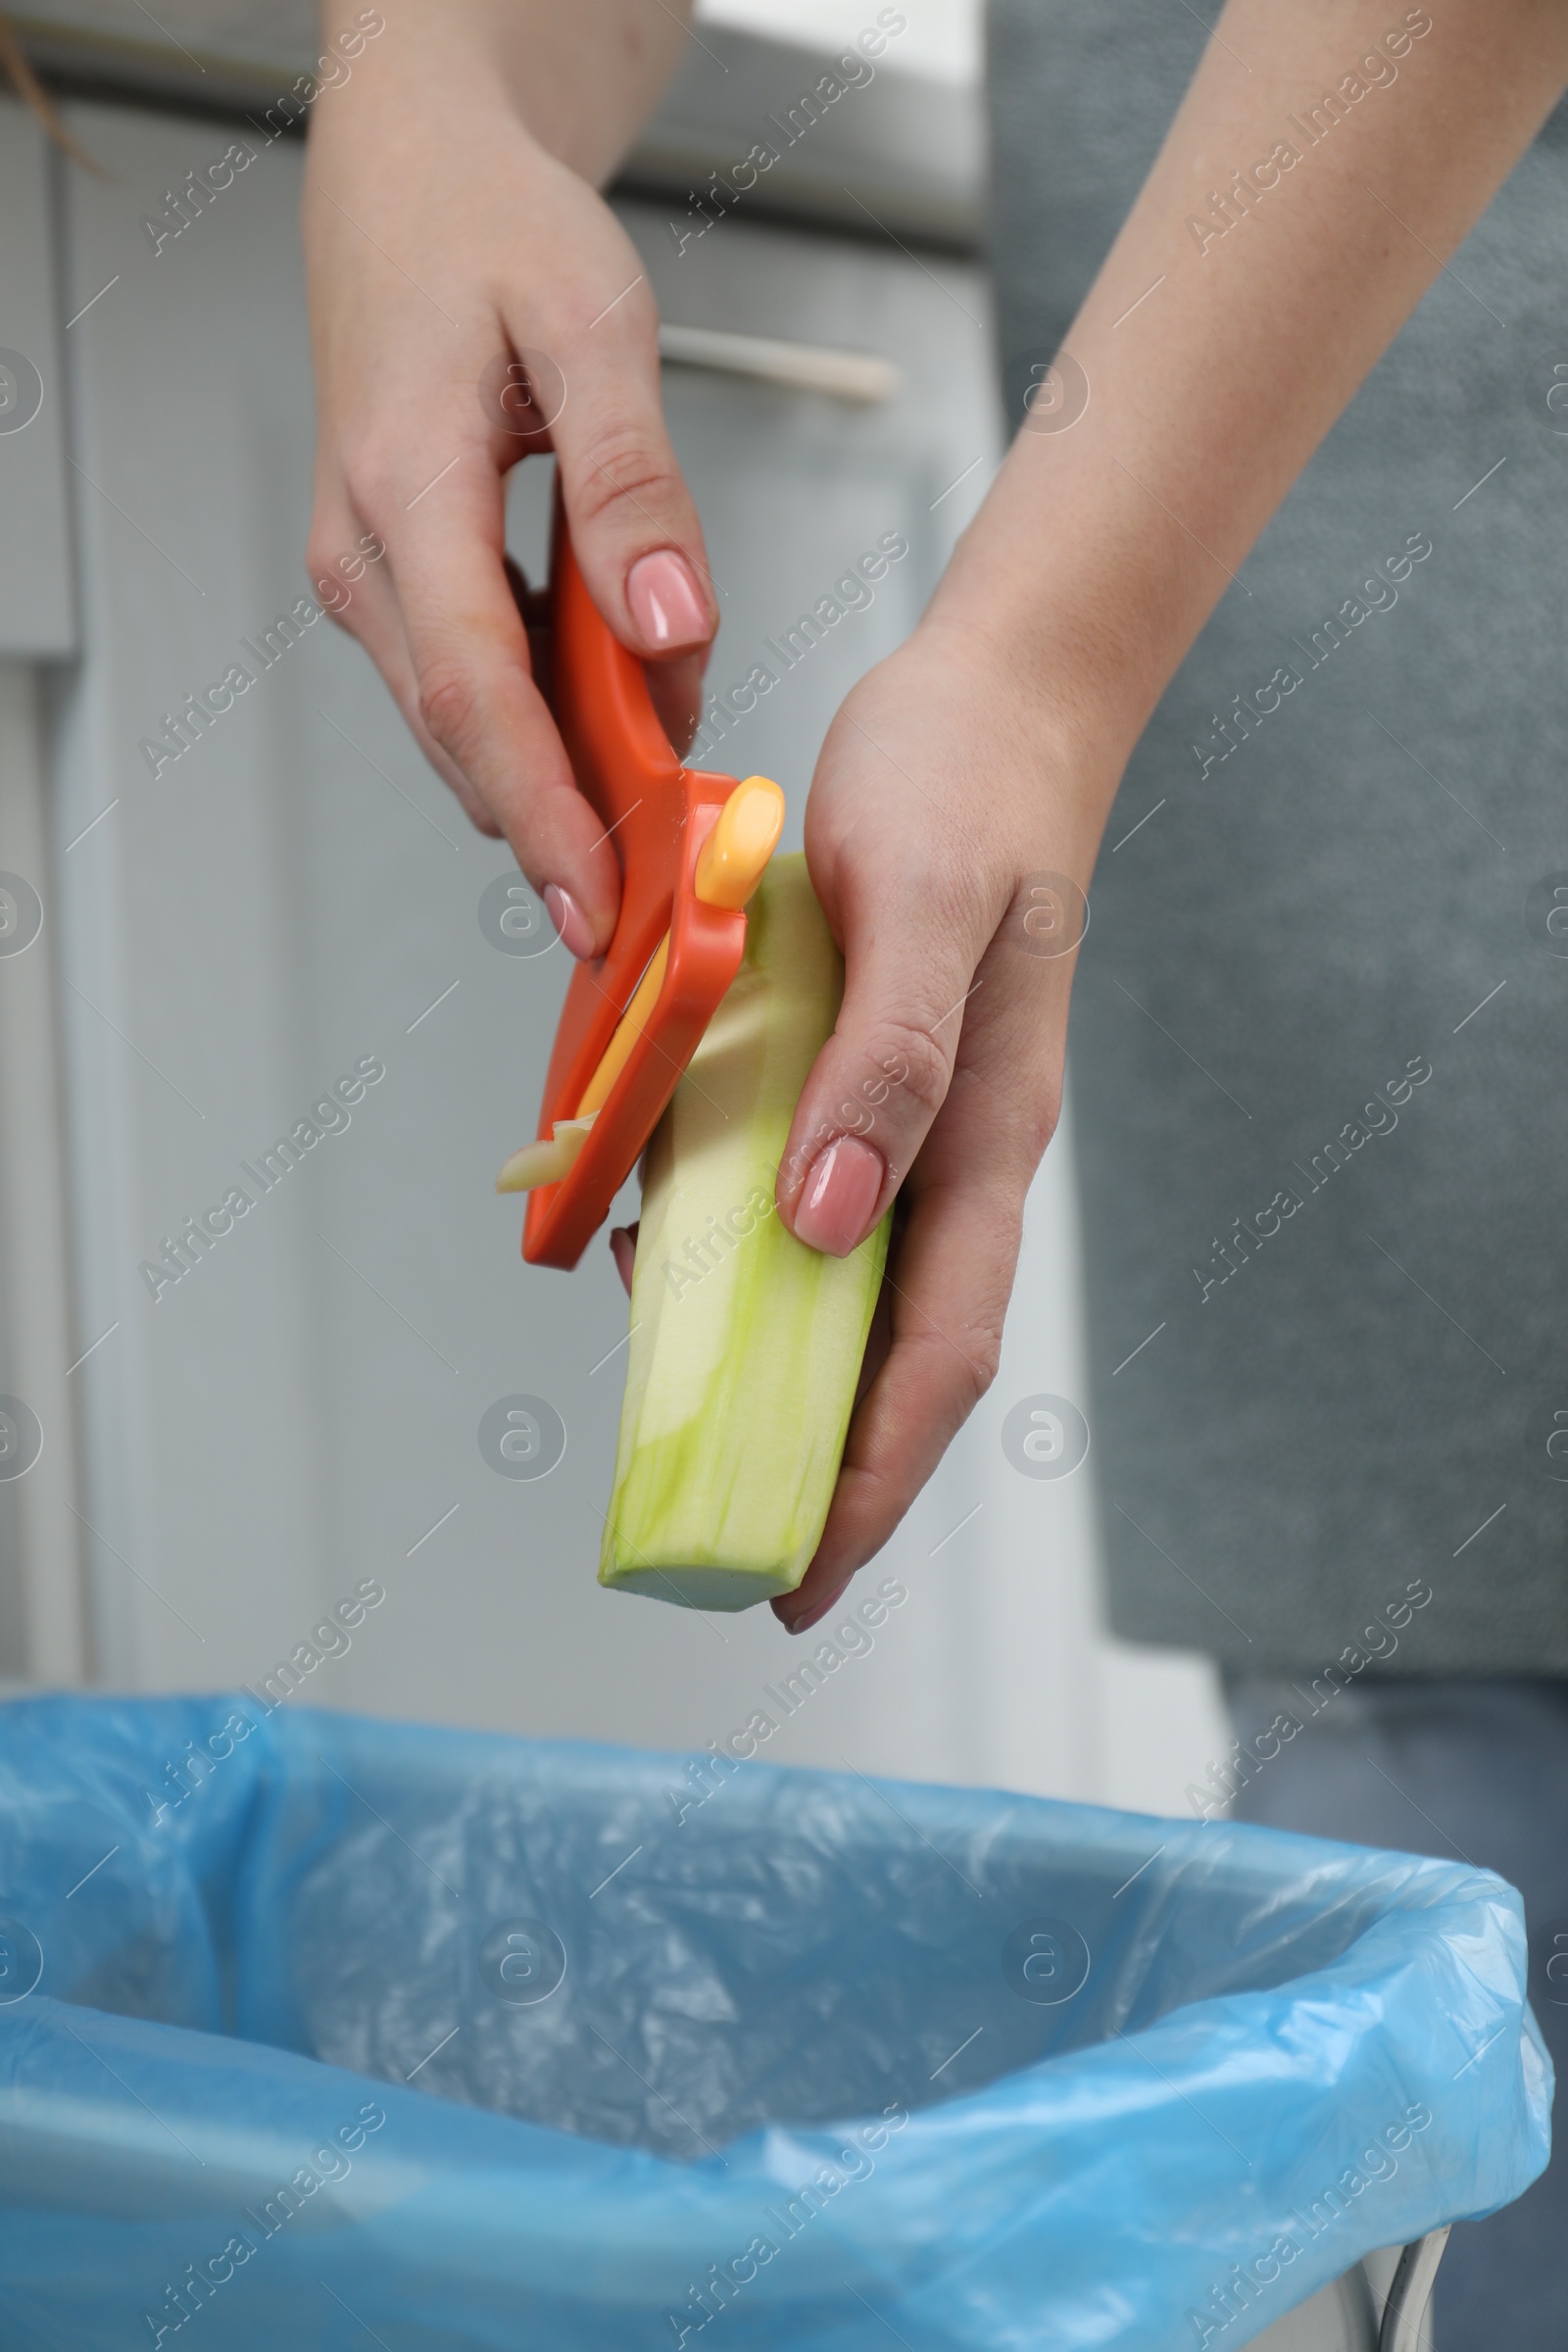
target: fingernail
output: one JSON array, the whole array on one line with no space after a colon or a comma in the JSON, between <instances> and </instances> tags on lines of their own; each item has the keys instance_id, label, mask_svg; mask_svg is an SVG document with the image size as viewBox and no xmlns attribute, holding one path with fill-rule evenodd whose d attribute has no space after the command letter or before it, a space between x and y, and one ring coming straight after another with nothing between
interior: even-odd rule
<instances>
[{"instance_id":1,"label":"fingernail","mask_svg":"<svg viewBox=\"0 0 1568 2352\"><path fill-rule=\"evenodd\" d=\"M634 620L646 643L661 651L703 644L710 635L709 615L688 564L679 554L666 548L644 557L630 569L626 584L627 601Z\"/></svg>"},{"instance_id":2,"label":"fingernail","mask_svg":"<svg viewBox=\"0 0 1568 2352\"><path fill-rule=\"evenodd\" d=\"M585 915L568 893L552 883L543 891L545 906L558 934L572 956L582 961L591 958L594 953L593 937Z\"/></svg>"},{"instance_id":3,"label":"fingernail","mask_svg":"<svg viewBox=\"0 0 1568 2352\"><path fill-rule=\"evenodd\" d=\"M786 1631L792 1635L800 1635L811 1629L835 1609L849 1588L848 1581L834 1592L813 1605L808 1603L790 1618L782 1619Z\"/></svg>"},{"instance_id":4,"label":"fingernail","mask_svg":"<svg viewBox=\"0 0 1568 2352\"><path fill-rule=\"evenodd\" d=\"M887 1173L881 1153L858 1138L843 1135L826 1148L812 1163L795 1215L795 1237L811 1248L842 1258L863 1239Z\"/></svg>"}]
</instances>

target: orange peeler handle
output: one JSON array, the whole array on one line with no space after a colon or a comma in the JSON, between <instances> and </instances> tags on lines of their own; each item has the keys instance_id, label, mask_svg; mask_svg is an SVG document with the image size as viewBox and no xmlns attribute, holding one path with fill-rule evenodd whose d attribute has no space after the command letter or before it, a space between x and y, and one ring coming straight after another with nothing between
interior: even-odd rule
<instances>
[{"instance_id":1,"label":"orange peeler handle","mask_svg":"<svg viewBox=\"0 0 1568 2352\"><path fill-rule=\"evenodd\" d=\"M621 871L621 903L615 932L605 956L577 966L569 982L546 1080L538 1135L572 1117L654 954L668 933L668 961L658 1001L564 1178L529 1194L522 1253L529 1263L573 1267L630 1173L743 957L746 930L745 912L704 904L694 890L697 858L736 779L686 767L674 753L653 709L641 663L613 636L591 600L574 558L558 489L551 556L551 671L547 693L578 784L610 834Z\"/></svg>"}]
</instances>

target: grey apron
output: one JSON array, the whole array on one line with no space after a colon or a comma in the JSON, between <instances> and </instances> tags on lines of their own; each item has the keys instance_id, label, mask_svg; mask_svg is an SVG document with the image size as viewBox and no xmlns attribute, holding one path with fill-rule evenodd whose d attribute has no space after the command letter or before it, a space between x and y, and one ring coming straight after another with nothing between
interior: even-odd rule
<instances>
[{"instance_id":1,"label":"grey apron","mask_svg":"<svg viewBox=\"0 0 1568 2352\"><path fill-rule=\"evenodd\" d=\"M1341 1661L1341 1672L1568 1675L1568 728L1563 587L1568 507L1568 119L1559 111L1308 467L1172 683L1130 764L1100 857L1073 1011L1070 1068L1088 1263L1094 1426L1115 1630L1135 1640L1201 1648L1246 1673ZM1016 419L1031 368L1052 356L1135 195L1200 54L1203 26L1174 0L993 0L990 17L995 251L1008 413ZM1357 114L1399 102L1398 85L1370 91ZM1229 234L1266 238L1267 211ZM1323 135L1364 136L1353 117Z\"/></svg>"}]
</instances>

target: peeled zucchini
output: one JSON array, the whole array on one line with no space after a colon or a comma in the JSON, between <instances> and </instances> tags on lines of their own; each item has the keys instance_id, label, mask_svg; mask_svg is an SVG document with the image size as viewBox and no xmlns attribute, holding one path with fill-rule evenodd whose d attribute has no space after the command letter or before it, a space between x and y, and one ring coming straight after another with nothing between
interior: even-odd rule
<instances>
[{"instance_id":1,"label":"peeled zucchini","mask_svg":"<svg viewBox=\"0 0 1568 2352\"><path fill-rule=\"evenodd\" d=\"M800 856L773 860L751 904L745 958L649 1146L630 1308L631 1339L612 1496L604 1534L600 1583L697 1608L736 1611L797 1587L815 1550L831 1500L888 1246L889 1218L845 1260L814 1252L788 1233L774 1207L774 1185L799 1092L839 1012L843 967Z\"/></svg>"}]
</instances>

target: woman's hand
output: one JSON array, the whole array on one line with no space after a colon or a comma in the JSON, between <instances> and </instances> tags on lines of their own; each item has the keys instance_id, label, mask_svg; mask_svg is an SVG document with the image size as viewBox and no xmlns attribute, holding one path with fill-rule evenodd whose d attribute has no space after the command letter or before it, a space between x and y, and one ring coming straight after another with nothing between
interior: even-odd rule
<instances>
[{"instance_id":1,"label":"woman's hand","mask_svg":"<svg viewBox=\"0 0 1568 2352\"><path fill-rule=\"evenodd\" d=\"M827 738L808 804L807 848L814 887L847 960L847 987L838 1024L803 1090L778 1182L779 1208L798 1238L840 1256L857 1246L901 1196L879 1331L867 1355L873 1374L857 1409L824 1536L801 1588L771 1604L791 1631L802 1632L831 1608L857 1569L880 1549L995 1375L1019 1245L1024 1198L1058 1117L1070 981L1086 913L1083 891L1125 751L1087 748L1000 634L936 615L851 693Z\"/></svg>"},{"instance_id":2,"label":"woman's hand","mask_svg":"<svg viewBox=\"0 0 1568 2352\"><path fill-rule=\"evenodd\" d=\"M847 958L841 1021L805 1088L778 1185L780 1208L799 1238L841 1254L868 1232L902 1181L907 1215L890 1269L892 1346L858 1409L821 1545L800 1589L772 1605L796 1632L817 1620L891 1531L995 1372L1026 1189L1056 1116L1072 958L1029 953L1030 888L1058 899L1069 938L1116 783L1150 712L1261 527L1320 439L1556 102L1568 77L1568 13L1527 0L1454 0L1440 22L1420 8L1375 38L1357 0L1282 13L1270 0L1231 0L1144 189L976 519L964 536L917 637L853 693L828 737L807 815L811 877ZM1376 91L1376 101L1323 141L1291 112L1337 88L1341 116ZM1250 167L1240 196L1216 196L1217 157Z\"/></svg>"},{"instance_id":3,"label":"woman's hand","mask_svg":"<svg viewBox=\"0 0 1568 2352\"><path fill-rule=\"evenodd\" d=\"M680 14L630 0L575 0L570 12L524 0L499 11L469 0L448 6L402 11L362 53L348 81L318 98L312 122L303 213L318 387L318 441L309 561L324 602L373 658L417 741L479 829L505 837L574 956L603 952L618 910L618 867L599 817L577 792L560 737L533 680L517 580L505 562L505 475L521 455L555 449L576 555L594 601L620 641L647 661L660 714L678 743L688 740L698 712L701 671L715 622L702 534L662 420L655 305L635 250L590 183L611 169L680 47ZM344 594L338 564L376 538L387 553Z\"/></svg>"}]
</instances>

